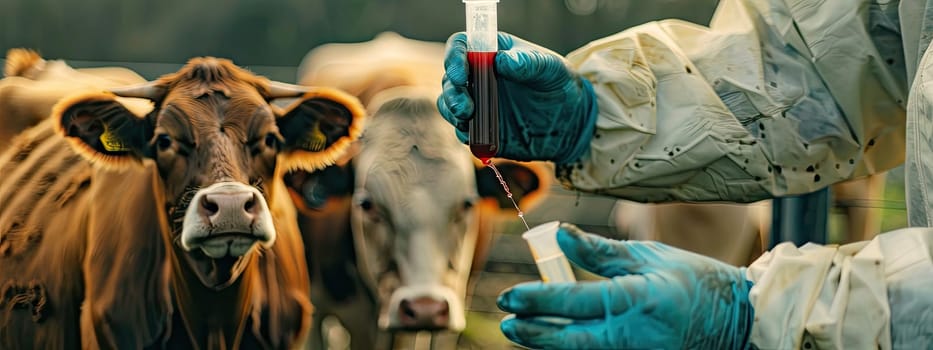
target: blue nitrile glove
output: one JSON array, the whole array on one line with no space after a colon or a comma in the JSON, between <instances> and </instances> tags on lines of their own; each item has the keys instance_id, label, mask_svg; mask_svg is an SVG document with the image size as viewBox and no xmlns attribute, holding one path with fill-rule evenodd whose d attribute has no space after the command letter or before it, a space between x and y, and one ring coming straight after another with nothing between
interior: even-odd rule
<instances>
[{"instance_id":1,"label":"blue nitrile glove","mask_svg":"<svg viewBox=\"0 0 933 350\"><path fill-rule=\"evenodd\" d=\"M595 94L589 82L571 70L567 65L563 57L549 50L506 33L498 32L499 50L495 60L495 69L498 79L499 123L500 149L495 156L519 161L540 160L554 161L559 164L575 161L585 153L594 132L597 113L597 106ZM443 92L436 101L441 115L456 128L459 139L464 142L468 142L468 122L472 116L474 106L467 87L468 69L466 53L466 34L461 32L453 34L448 40L444 65L446 73L443 79Z\"/></svg>"},{"instance_id":2,"label":"blue nitrile glove","mask_svg":"<svg viewBox=\"0 0 933 350\"><path fill-rule=\"evenodd\" d=\"M616 241L583 232L574 226L563 224L558 234L558 243L569 259L580 267L611 279L570 283L522 283L499 295L498 304L502 310L515 314L505 318L500 325L503 332L512 341L531 348L562 349L740 349L746 346L754 314L748 295L752 283L745 279L745 269L731 266L713 259L656 242L640 241Z\"/></svg>"}]
</instances>

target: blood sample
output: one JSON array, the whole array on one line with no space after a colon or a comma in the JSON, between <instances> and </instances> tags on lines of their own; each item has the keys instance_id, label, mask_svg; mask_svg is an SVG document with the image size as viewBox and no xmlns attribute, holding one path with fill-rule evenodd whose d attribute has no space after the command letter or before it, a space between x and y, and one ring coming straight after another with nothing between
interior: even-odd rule
<instances>
[{"instance_id":1,"label":"blood sample","mask_svg":"<svg viewBox=\"0 0 933 350\"><path fill-rule=\"evenodd\" d=\"M498 96L497 81L494 65L497 48L497 19L496 4L499 0L462 0L466 5L466 17L467 57L469 68L468 90L474 103L474 112L469 125L469 144L471 152L485 164L489 163L489 159L497 154L499 145Z\"/></svg>"},{"instance_id":2,"label":"blood sample","mask_svg":"<svg viewBox=\"0 0 933 350\"><path fill-rule=\"evenodd\" d=\"M470 123L469 132L470 139L469 143L471 152L481 160L495 156L498 150L499 137L497 79L494 70L494 61L496 52L468 52L469 72L469 90L474 103L474 113Z\"/></svg>"},{"instance_id":3,"label":"blood sample","mask_svg":"<svg viewBox=\"0 0 933 350\"><path fill-rule=\"evenodd\" d=\"M507 195L510 200L517 211L517 215L521 220L526 228L526 230L530 229L528 224L524 217L524 214L515 200L507 184L499 171L491 161L487 159L483 160L483 164L491 168Z\"/></svg>"}]
</instances>

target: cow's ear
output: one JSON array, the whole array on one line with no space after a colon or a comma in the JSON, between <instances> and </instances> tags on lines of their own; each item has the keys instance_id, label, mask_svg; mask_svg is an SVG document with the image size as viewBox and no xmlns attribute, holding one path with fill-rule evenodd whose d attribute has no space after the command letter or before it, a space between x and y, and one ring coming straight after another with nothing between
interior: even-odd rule
<instances>
[{"instance_id":1,"label":"cow's ear","mask_svg":"<svg viewBox=\"0 0 933 350\"><path fill-rule=\"evenodd\" d=\"M284 175L284 181L294 203L301 213L312 211L321 210L330 200L338 198L347 198L353 195L354 183L353 169L351 164L336 164L311 172L300 170L289 172Z\"/></svg>"},{"instance_id":2,"label":"cow's ear","mask_svg":"<svg viewBox=\"0 0 933 350\"><path fill-rule=\"evenodd\" d=\"M284 139L281 157L281 164L286 171L298 170L313 171L335 163L347 150L350 145L361 134L366 113L364 108L357 98L337 89L321 87L314 87L297 100L282 110L277 120L278 128Z\"/></svg>"},{"instance_id":3,"label":"cow's ear","mask_svg":"<svg viewBox=\"0 0 933 350\"><path fill-rule=\"evenodd\" d=\"M533 208L542 198L547 191L550 181L546 174L547 170L543 164L495 159L494 164L509 188L513 198L523 211L527 211ZM485 199L495 201L500 209L514 212L515 208L495 173L490 167L477 164L476 173L477 189L480 196Z\"/></svg>"},{"instance_id":4,"label":"cow's ear","mask_svg":"<svg viewBox=\"0 0 933 350\"><path fill-rule=\"evenodd\" d=\"M110 168L119 167L151 156L151 148L149 144L153 131L153 124L145 117L137 116L121 102L122 99L108 92L92 92L77 94L64 98L53 107L52 117L57 121L59 131L81 155L98 165Z\"/></svg>"}]
</instances>

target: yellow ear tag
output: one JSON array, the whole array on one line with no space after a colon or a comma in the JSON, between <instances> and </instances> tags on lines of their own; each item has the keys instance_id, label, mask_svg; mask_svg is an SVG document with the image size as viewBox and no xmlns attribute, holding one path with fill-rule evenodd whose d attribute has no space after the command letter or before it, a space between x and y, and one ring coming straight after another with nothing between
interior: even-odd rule
<instances>
[{"instance_id":1,"label":"yellow ear tag","mask_svg":"<svg viewBox=\"0 0 933 350\"><path fill-rule=\"evenodd\" d=\"M320 121L315 121L310 132L306 141L303 146L305 148L313 152L316 152L324 150L326 146L326 135L320 130L319 125Z\"/></svg>"},{"instance_id":2,"label":"yellow ear tag","mask_svg":"<svg viewBox=\"0 0 933 350\"><path fill-rule=\"evenodd\" d=\"M102 143L105 149L110 152L115 152L130 151L129 147L126 145L111 132L107 124L104 124L104 131L99 137L99 139Z\"/></svg>"}]
</instances>

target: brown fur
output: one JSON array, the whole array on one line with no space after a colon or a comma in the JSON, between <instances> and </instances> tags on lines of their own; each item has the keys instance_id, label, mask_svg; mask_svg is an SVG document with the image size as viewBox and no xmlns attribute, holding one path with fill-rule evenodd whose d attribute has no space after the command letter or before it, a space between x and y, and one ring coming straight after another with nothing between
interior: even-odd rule
<instances>
[{"instance_id":1,"label":"brown fur","mask_svg":"<svg viewBox=\"0 0 933 350\"><path fill-rule=\"evenodd\" d=\"M154 347L211 349L292 347L305 337L310 321L309 283L294 208L279 176L284 166L313 170L316 165L332 163L341 151L329 148L317 153L303 151L265 173L256 171L276 161L276 154L260 153L248 161L236 145L275 130L275 125L301 116L300 104L265 114L256 113L256 106L269 105L262 97L268 93L268 81L245 71L222 59L194 59L179 72L157 80L169 93L153 101L157 109L145 116L131 117L111 93L80 93L64 99L55 107L52 117L23 133L0 158L0 237L0 345L1 349L124 348ZM192 270L184 252L176 243L177 227L167 208L181 205L179 197L190 184L204 185L214 175L252 184L259 175L277 233L276 243L268 249L256 248L242 259L243 272L221 288L206 288ZM169 163L152 158L150 140L137 137L153 119L176 136L190 133L200 144L190 156L203 158L204 171L185 170L177 161ZM328 139L328 146L349 144L362 115L362 106L353 98L334 90L314 90L306 101L328 101L345 106L353 122L345 124L346 132ZM104 152L96 145L94 129L73 127L85 120L84 113L103 113L100 121L127 145L126 151ZM210 151L211 134L218 122L223 123L230 141L215 141L222 149ZM282 130L285 152L296 150L291 139L302 136L303 129ZM172 113L164 107L189 111L180 115L187 123L166 124ZM218 120L203 106L225 110L225 120Z\"/></svg>"},{"instance_id":2,"label":"brown fur","mask_svg":"<svg viewBox=\"0 0 933 350\"><path fill-rule=\"evenodd\" d=\"M5 77L18 76L23 76L28 75L28 72L35 67L43 65L45 61L36 51L27 49L17 48L8 50L5 62L4 73Z\"/></svg>"},{"instance_id":3,"label":"brown fur","mask_svg":"<svg viewBox=\"0 0 933 350\"><path fill-rule=\"evenodd\" d=\"M354 140L360 136L363 130L363 122L354 123L349 126L349 137L340 139L325 150L321 152L316 152L313 156L307 152L302 150L298 150L291 154L283 155L281 161L283 162L282 169L285 171L292 171L302 169L319 169L339 162L352 146ZM305 94L302 98L325 97L346 104L355 115L365 115L366 113L360 104L349 100L347 95L340 90L323 87L314 87L311 91Z\"/></svg>"},{"instance_id":4,"label":"brown fur","mask_svg":"<svg viewBox=\"0 0 933 350\"><path fill-rule=\"evenodd\" d=\"M5 78L0 81L0 152L4 151L12 138L26 129L37 124L49 116L52 108L58 100L74 92L91 89L96 90L145 82L141 76L125 68L111 67L79 69L73 69L64 62L56 60L48 61L43 59L34 51L26 49L10 49L6 58ZM147 101L136 99L134 109L143 114L152 107Z\"/></svg>"}]
</instances>

